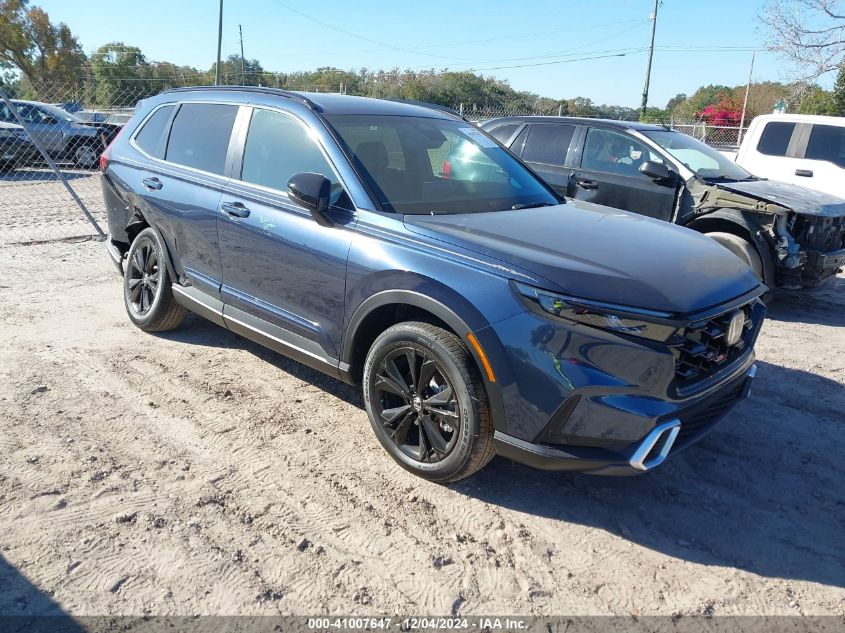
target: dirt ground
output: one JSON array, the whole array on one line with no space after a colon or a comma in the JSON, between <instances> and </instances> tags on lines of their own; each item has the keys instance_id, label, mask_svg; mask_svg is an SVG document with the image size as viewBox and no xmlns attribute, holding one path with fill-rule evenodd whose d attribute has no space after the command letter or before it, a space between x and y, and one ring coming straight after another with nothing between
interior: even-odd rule
<instances>
[{"instance_id":1,"label":"dirt ground","mask_svg":"<svg viewBox=\"0 0 845 633\"><path fill-rule=\"evenodd\" d=\"M195 317L165 336L147 335L131 326L124 312L119 281L100 242L0 247L0 614L304 614L329 613L507 614L845 614L845 275L811 300L786 299L773 306L758 345L758 377L751 399L707 439L644 477L617 479L535 471L498 458L476 477L444 488L413 477L389 460L371 433L358 392Z\"/></svg>"}]
</instances>

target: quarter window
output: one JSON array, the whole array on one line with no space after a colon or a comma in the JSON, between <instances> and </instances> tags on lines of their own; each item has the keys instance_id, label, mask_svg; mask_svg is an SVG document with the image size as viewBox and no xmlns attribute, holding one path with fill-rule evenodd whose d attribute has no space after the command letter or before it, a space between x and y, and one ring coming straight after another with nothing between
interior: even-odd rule
<instances>
[{"instance_id":1,"label":"quarter window","mask_svg":"<svg viewBox=\"0 0 845 633\"><path fill-rule=\"evenodd\" d=\"M765 126L757 145L757 151L765 155L783 157L787 156L789 144L794 131L796 124L788 122L769 122Z\"/></svg>"},{"instance_id":2,"label":"quarter window","mask_svg":"<svg viewBox=\"0 0 845 633\"><path fill-rule=\"evenodd\" d=\"M309 172L322 174L331 181L335 189L339 189L337 178L323 154L304 126L288 116L272 110L254 109L244 152L241 176L243 181L286 192L288 180L297 173Z\"/></svg>"},{"instance_id":3,"label":"quarter window","mask_svg":"<svg viewBox=\"0 0 845 633\"><path fill-rule=\"evenodd\" d=\"M845 127L822 125L813 125L804 158L831 162L841 167L845 167Z\"/></svg>"},{"instance_id":4,"label":"quarter window","mask_svg":"<svg viewBox=\"0 0 845 633\"><path fill-rule=\"evenodd\" d=\"M575 126L554 124L533 124L522 155L524 161L563 166L566 158L567 152L575 131Z\"/></svg>"},{"instance_id":5,"label":"quarter window","mask_svg":"<svg viewBox=\"0 0 845 633\"><path fill-rule=\"evenodd\" d=\"M623 134L607 130L592 128L588 132L583 153L582 164L583 169L612 173L634 177L646 177L638 171L642 164L648 161L661 163L665 161L657 154L652 152L648 147L637 140Z\"/></svg>"},{"instance_id":6,"label":"quarter window","mask_svg":"<svg viewBox=\"0 0 845 633\"><path fill-rule=\"evenodd\" d=\"M135 143L146 153L156 158L162 158L164 151L164 145L163 141L166 133L166 127L175 106L163 106L155 111L152 116L148 119L135 137Z\"/></svg>"},{"instance_id":7,"label":"quarter window","mask_svg":"<svg viewBox=\"0 0 845 633\"><path fill-rule=\"evenodd\" d=\"M502 144L506 144L513 134L523 123L514 123L512 124L507 124L501 125L487 132Z\"/></svg>"},{"instance_id":8,"label":"quarter window","mask_svg":"<svg viewBox=\"0 0 845 633\"><path fill-rule=\"evenodd\" d=\"M238 107L233 105L194 103L181 105L174 120L171 130L165 157L167 161L204 171L220 175L224 174L227 154L232 130Z\"/></svg>"}]
</instances>

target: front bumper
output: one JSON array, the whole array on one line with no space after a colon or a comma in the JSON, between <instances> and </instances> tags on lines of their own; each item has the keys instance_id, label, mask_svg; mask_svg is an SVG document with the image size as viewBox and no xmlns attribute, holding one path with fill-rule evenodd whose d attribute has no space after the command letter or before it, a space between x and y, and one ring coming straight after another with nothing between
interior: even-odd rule
<instances>
[{"instance_id":1,"label":"front bumper","mask_svg":"<svg viewBox=\"0 0 845 633\"><path fill-rule=\"evenodd\" d=\"M527 311L475 332L495 369L503 411L496 423L495 443L498 454L542 469L573 470L602 474L635 474L656 467L670 454L699 440L748 396L755 369L753 347L766 313L762 301L746 295L724 306L679 319L695 330L703 322L708 330L714 321L743 307L751 317L741 346L721 364L713 365L703 373L689 379L684 373L685 363L695 360L685 353L678 355L677 338L695 347L685 336L671 335L672 345L580 324ZM709 347L701 344L697 353L704 354Z\"/></svg>"},{"instance_id":2,"label":"front bumper","mask_svg":"<svg viewBox=\"0 0 845 633\"><path fill-rule=\"evenodd\" d=\"M494 439L497 454L538 469L557 471L579 471L587 474L621 476L642 474L662 464L669 455L685 448L700 440L749 396L757 365L752 365L736 380L726 385L715 394L678 412L678 416L658 423L645 437L619 452L603 448L570 446L565 449L530 442L496 431Z\"/></svg>"},{"instance_id":3,"label":"front bumper","mask_svg":"<svg viewBox=\"0 0 845 633\"><path fill-rule=\"evenodd\" d=\"M845 249L841 249L836 251L826 252L811 250L807 250L807 259L802 272L802 286L807 287L815 287L831 279L845 267Z\"/></svg>"}]
</instances>

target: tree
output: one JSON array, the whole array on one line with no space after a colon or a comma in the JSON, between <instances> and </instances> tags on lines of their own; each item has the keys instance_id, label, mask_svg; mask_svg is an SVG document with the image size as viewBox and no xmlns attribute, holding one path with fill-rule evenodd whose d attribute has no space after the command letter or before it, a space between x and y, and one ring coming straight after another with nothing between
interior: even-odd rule
<instances>
[{"instance_id":1,"label":"tree","mask_svg":"<svg viewBox=\"0 0 845 633\"><path fill-rule=\"evenodd\" d=\"M839 0L768 0L759 17L768 30L768 47L786 57L795 68L796 79L810 83L822 75L839 68L845 58L845 4Z\"/></svg>"},{"instance_id":2,"label":"tree","mask_svg":"<svg viewBox=\"0 0 845 633\"><path fill-rule=\"evenodd\" d=\"M801 99L798 105L798 112L802 114L825 115L830 115L834 114L833 94L824 90L819 85L813 85L804 91Z\"/></svg>"},{"instance_id":3,"label":"tree","mask_svg":"<svg viewBox=\"0 0 845 633\"><path fill-rule=\"evenodd\" d=\"M11 65L18 69L37 91L43 92L42 85L75 82L87 65L87 60L76 37L64 23L52 24L47 13L38 7L29 7L29 0L0 0L0 64ZM42 98L51 98L43 93Z\"/></svg>"},{"instance_id":4,"label":"tree","mask_svg":"<svg viewBox=\"0 0 845 633\"><path fill-rule=\"evenodd\" d=\"M667 103L665 109L669 114L673 113L675 109L687 100L687 95L684 93L679 93L670 99Z\"/></svg>"},{"instance_id":5,"label":"tree","mask_svg":"<svg viewBox=\"0 0 845 633\"><path fill-rule=\"evenodd\" d=\"M100 106L109 107L134 104L137 100L158 92L160 88L153 82L150 66L140 48L128 46L121 42L112 42L102 46L93 54L91 63L95 82L95 99Z\"/></svg>"},{"instance_id":6,"label":"tree","mask_svg":"<svg viewBox=\"0 0 845 633\"><path fill-rule=\"evenodd\" d=\"M723 95L717 103L709 105L697 115L709 124L716 126L727 127L739 125L742 117L742 104L737 102L732 96Z\"/></svg>"},{"instance_id":7,"label":"tree","mask_svg":"<svg viewBox=\"0 0 845 633\"><path fill-rule=\"evenodd\" d=\"M837 116L845 116L845 62L843 62L839 69L838 75L833 89L831 113Z\"/></svg>"}]
</instances>

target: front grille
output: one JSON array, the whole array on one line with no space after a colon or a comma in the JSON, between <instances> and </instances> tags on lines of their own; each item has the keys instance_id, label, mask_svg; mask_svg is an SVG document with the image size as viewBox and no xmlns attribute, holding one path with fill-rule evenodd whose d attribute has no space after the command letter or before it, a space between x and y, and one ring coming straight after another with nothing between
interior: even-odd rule
<instances>
[{"instance_id":1,"label":"front grille","mask_svg":"<svg viewBox=\"0 0 845 633\"><path fill-rule=\"evenodd\" d=\"M745 380L740 380L728 390L689 409L681 412L678 416L681 422L681 427L678 437L679 441L690 437L712 425L725 415L732 406L741 398L745 385Z\"/></svg>"},{"instance_id":2,"label":"front grille","mask_svg":"<svg viewBox=\"0 0 845 633\"><path fill-rule=\"evenodd\" d=\"M728 366L745 354L753 345L756 330L752 316L752 303L710 318L691 323L669 341L669 346L675 357L675 367L676 383L679 390L687 389L699 381L705 379L723 368ZM730 347L726 342L728 326L731 319L738 309L743 312L744 322L742 335L738 343Z\"/></svg>"}]
</instances>

